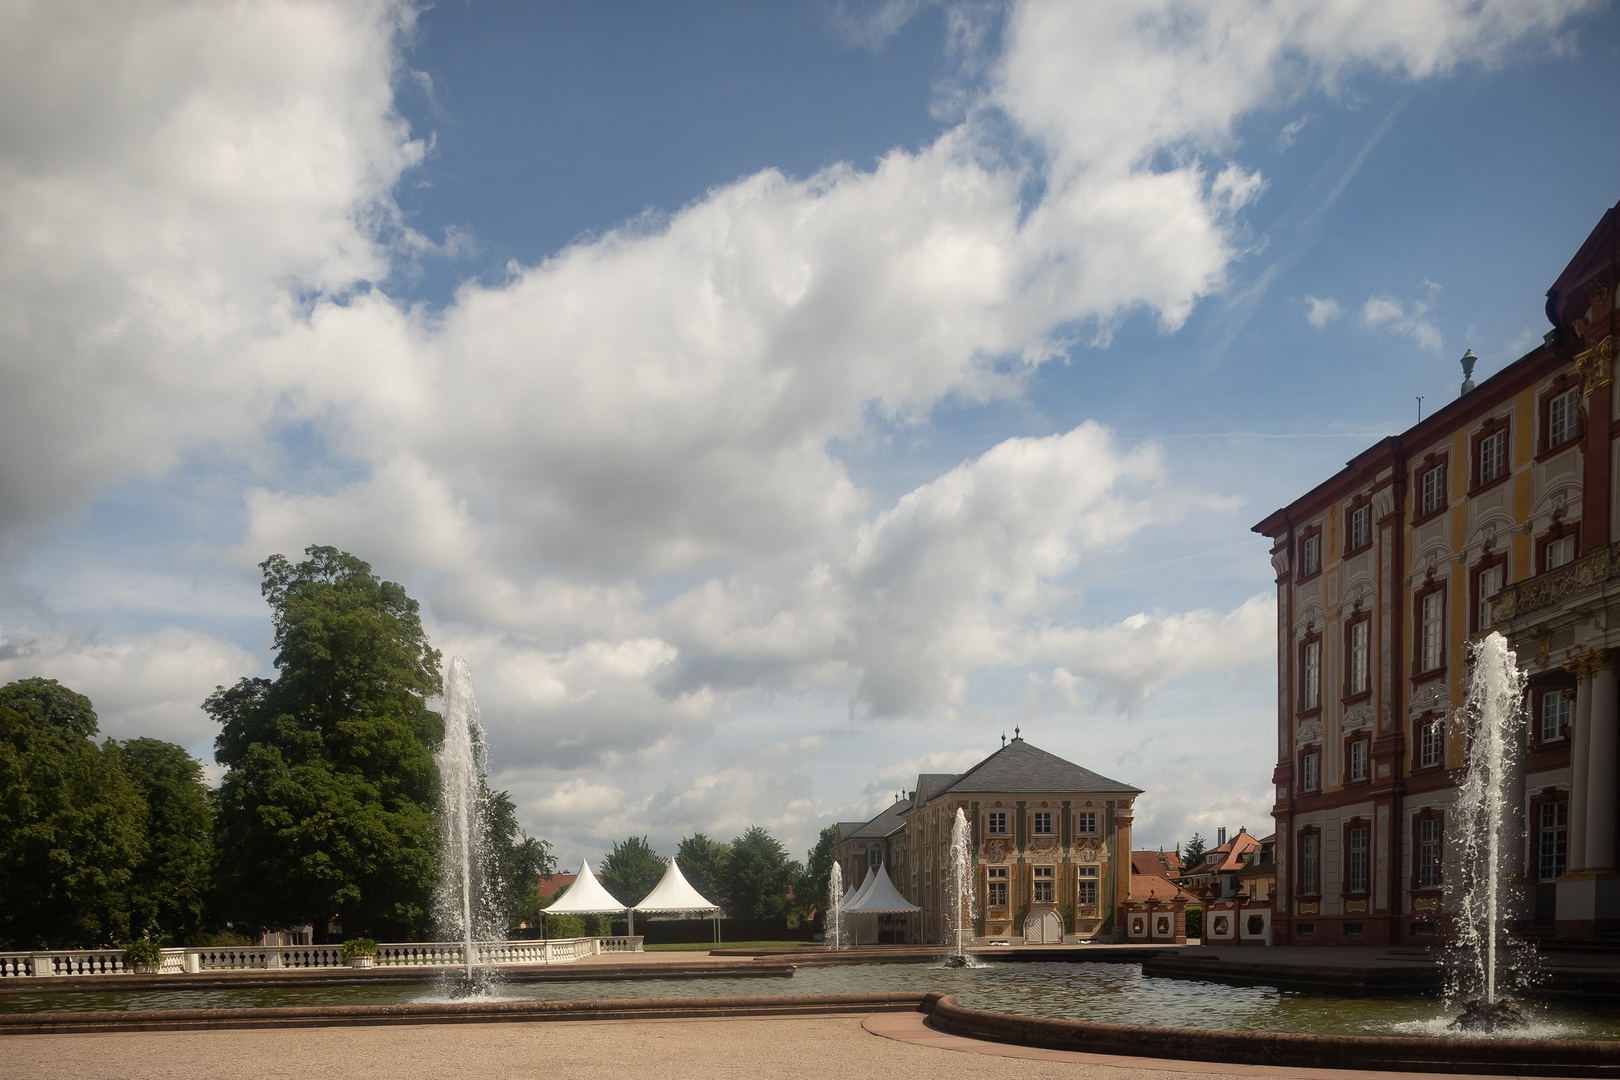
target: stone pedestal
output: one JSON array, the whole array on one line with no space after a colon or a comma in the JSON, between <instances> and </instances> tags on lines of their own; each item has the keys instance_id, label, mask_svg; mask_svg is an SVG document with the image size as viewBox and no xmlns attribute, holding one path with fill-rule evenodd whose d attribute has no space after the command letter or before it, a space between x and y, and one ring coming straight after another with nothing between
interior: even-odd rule
<instances>
[{"instance_id":1,"label":"stone pedestal","mask_svg":"<svg viewBox=\"0 0 1620 1080\"><path fill-rule=\"evenodd\" d=\"M1575 871L1556 882L1555 934L1561 938L1592 938L1598 934L1620 931L1620 874L1612 871Z\"/></svg>"}]
</instances>

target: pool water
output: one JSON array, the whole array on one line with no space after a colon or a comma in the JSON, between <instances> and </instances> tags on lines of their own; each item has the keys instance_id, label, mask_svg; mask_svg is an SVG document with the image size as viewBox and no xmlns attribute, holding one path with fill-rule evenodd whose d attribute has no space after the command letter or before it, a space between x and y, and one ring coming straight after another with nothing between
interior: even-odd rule
<instances>
[{"instance_id":1,"label":"pool water","mask_svg":"<svg viewBox=\"0 0 1620 1080\"><path fill-rule=\"evenodd\" d=\"M1366 1035L1443 1035L1454 1012L1427 998L1360 998L1147 977L1136 964L1018 962L954 969L918 964L867 964L801 968L789 979L749 977L630 981L510 982L498 985L490 1000L578 1000L608 998L748 996L941 991L953 994L966 1006L1008 1013L1100 1022L1233 1030ZM0 991L0 1012L74 1011L378 1004L446 1001L442 991L419 984L305 986L230 989L38 992ZM1620 1009L1558 1002L1532 1004L1532 1037L1620 1039Z\"/></svg>"}]
</instances>

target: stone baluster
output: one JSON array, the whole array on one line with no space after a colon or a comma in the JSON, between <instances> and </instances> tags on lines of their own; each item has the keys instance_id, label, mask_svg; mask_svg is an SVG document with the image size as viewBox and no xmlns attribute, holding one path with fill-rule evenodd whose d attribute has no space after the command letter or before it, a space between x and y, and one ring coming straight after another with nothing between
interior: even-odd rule
<instances>
[{"instance_id":1,"label":"stone baluster","mask_svg":"<svg viewBox=\"0 0 1620 1080\"><path fill-rule=\"evenodd\" d=\"M1620 760L1620 708L1612 657L1606 649L1593 655L1592 702L1590 716L1591 733L1583 755L1574 759L1577 769L1584 765L1586 773L1586 789L1585 868L1613 871L1616 867L1616 773Z\"/></svg>"}]
</instances>

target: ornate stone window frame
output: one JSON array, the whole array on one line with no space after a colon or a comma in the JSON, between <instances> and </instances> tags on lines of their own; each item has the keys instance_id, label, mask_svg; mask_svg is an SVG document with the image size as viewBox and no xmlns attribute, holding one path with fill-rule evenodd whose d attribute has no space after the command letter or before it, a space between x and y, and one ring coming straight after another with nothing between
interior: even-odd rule
<instances>
[{"instance_id":1,"label":"ornate stone window frame","mask_svg":"<svg viewBox=\"0 0 1620 1080\"><path fill-rule=\"evenodd\" d=\"M1298 553L1296 563L1298 574L1295 579L1296 585L1305 583L1320 576L1326 565L1326 554L1322 528L1318 523L1302 527L1296 540ZM1316 563L1314 570L1310 568L1306 556L1307 543L1315 541Z\"/></svg>"},{"instance_id":2,"label":"ornate stone window frame","mask_svg":"<svg viewBox=\"0 0 1620 1080\"><path fill-rule=\"evenodd\" d=\"M1507 551L1496 552L1492 550L1493 545L1488 543L1480 558L1469 569L1469 582L1470 604L1468 616L1469 637L1474 636L1479 630L1482 607L1486 602L1480 591L1480 579L1484 572L1496 567L1502 567L1502 590L1506 589L1512 584Z\"/></svg>"},{"instance_id":3,"label":"ornate stone window frame","mask_svg":"<svg viewBox=\"0 0 1620 1080\"><path fill-rule=\"evenodd\" d=\"M1343 751L1343 775L1340 780L1343 786L1370 784L1372 775L1371 731L1352 731L1345 735ZM1366 758L1364 774L1360 777L1354 777L1351 770L1352 748L1356 745L1364 746Z\"/></svg>"},{"instance_id":4,"label":"ornate stone window frame","mask_svg":"<svg viewBox=\"0 0 1620 1080\"><path fill-rule=\"evenodd\" d=\"M1306 632L1300 638L1297 648L1298 680L1297 678L1298 698L1296 702L1296 716L1301 719L1320 716L1325 695L1325 674L1326 660L1323 632L1318 628L1308 625ZM1306 695L1309 687L1307 678L1309 650L1314 644L1317 658L1316 700L1313 704Z\"/></svg>"},{"instance_id":5,"label":"ornate stone window frame","mask_svg":"<svg viewBox=\"0 0 1620 1080\"><path fill-rule=\"evenodd\" d=\"M1356 554L1371 547L1377 530L1377 522L1374 518L1371 493L1363 493L1352 499L1345 507L1343 526L1344 548L1341 558ZM1354 532L1352 525L1355 515L1362 510L1366 511L1368 524L1366 538L1362 544L1352 546Z\"/></svg>"},{"instance_id":6,"label":"ornate stone window frame","mask_svg":"<svg viewBox=\"0 0 1620 1080\"><path fill-rule=\"evenodd\" d=\"M1315 824L1300 827L1297 831L1295 842L1298 871L1294 874L1295 896L1306 899L1317 898L1322 895L1324 849L1322 843L1322 828ZM1305 853L1307 837L1314 838L1316 842L1315 866L1315 882L1307 882L1305 871L1306 864ZM1307 885L1313 886L1310 891L1306 890Z\"/></svg>"},{"instance_id":7,"label":"ornate stone window frame","mask_svg":"<svg viewBox=\"0 0 1620 1080\"><path fill-rule=\"evenodd\" d=\"M1373 830L1371 821L1367 817L1355 816L1343 823L1341 841L1341 895L1359 898L1366 898L1371 891ZM1362 869L1362 883L1359 889L1351 889L1351 831L1359 828L1366 833L1366 841L1362 854L1366 861Z\"/></svg>"},{"instance_id":8,"label":"ornate stone window frame","mask_svg":"<svg viewBox=\"0 0 1620 1080\"><path fill-rule=\"evenodd\" d=\"M1412 673L1411 680L1414 684L1445 677L1449 659L1448 627L1449 613L1448 581L1443 577L1432 577L1412 592ZM1425 599L1437 593L1441 594L1441 615L1440 622L1441 642L1438 665L1430 668L1423 668L1423 611Z\"/></svg>"},{"instance_id":9,"label":"ornate stone window frame","mask_svg":"<svg viewBox=\"0 0 1620 1080\"><path fill-rule=\"evenodd\" d=\"M1444 889L1445 846L1444 809L1430 806L1416 812L1411 819L1411 869L1410 888L1413 895L1438 896ZM1428 821L1439 821L1437 830L1435 868L1436 880L1432 885L1422 884L1423 865L1420 861L1422 824Z\"/></svg>"},{"instance_id":10,"label":"ornate stone window frame","mask_svg":"<svg viewBox=\"0 0 1620 1080\"><path fill-rule=\"evenodd\" d=\"M1375 654L1373 647L1373 632L1371 611L1358 607L1342 622L1343 650L1343 678L1341 702L1347 705L1371 699L1375 679L1373 678ZM1366 688L1359 691L1354 690L1351 682L1353 671L1353 655L1352 651L1353 629L1357 626L1365 626L1367 635Z\"/></svg>"},{"instance_id":11,"label":"ornate stone window frame","mask_svg":"<svg viewBox=\"0 0 1620 1080\"><path fill-rule=\"evenodd\" d=\"M1570 561L1555 569L1559 569L1571 565L1581 557L1580 533L1580 521L1565 521L1560 515L1555 513L1554 518L1547 530L1535 539L1535 565L1537 573L1547 573L1546 563L1547 549L1553 542L1569 537L1573 537L1573 554Z\"/></svg>"},{"instance_id":12,"label":"ornate stone window frame","mask_svg":"<svg viewBox=\"0 0 1620 1080\"><path fill-rule=\"evenodd\" d=\"M1469 488L1467 494L1471 497L1504 483L1512 476L1513 468L1511 421L1507 414L1486 419L1470 438ZM1503 460L1501 472L1486 481L1481 479L1482 469L1481 450L1486 439L1499 433L1503 434Z\"/></svg>"},{"instance_id":13,"label":"ornate stone window frame","mask_svg":"<svg viewBox=\"0 0 1620 1080\"><path fill-rule=\"evenodd\" d=\"M1411 526L1420 525L1445 513L1451 506L1449 487L1450 478L1449 463L1449 451L1441 451L1428 454L1413 467L1411 485L1412 509ZM1423 508L1423 480L1429 473L1437 468L1441 470L1440 487L1441 497L1438 505L1426 513Z\"/></svg>"},{"instance_id":14,"label":"ornate stone window frame","mask_svg":"<svg viewBox=\"0 0 1620 1080\"><path fill-rule=\"evenodd\" d=\"M1583 444L1586 431L1587 414L1583 395L1579 393L1581 380L1577 371L1570 369L1559 376L1537 397L1537 434L1535 460L1541 461ZM1574 432L1570 437L1555 445L1549 445L1551 422L1550 408L1553 400L1570 391L1575 391L1576 424Z\"/></svg>"}]
</instances>

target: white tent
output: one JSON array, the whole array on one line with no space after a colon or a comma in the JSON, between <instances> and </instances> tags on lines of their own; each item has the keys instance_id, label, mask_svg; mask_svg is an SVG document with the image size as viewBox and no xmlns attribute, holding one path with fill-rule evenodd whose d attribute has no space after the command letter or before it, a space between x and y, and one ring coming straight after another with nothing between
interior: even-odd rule
<instances>
[{"instance_id":1,"label":"white tent","mask_svg":"<svg viewBox=\"0 0 1620 1080\"><path fill-rule=\"evenodd\" d=\"M719 906L701 895L687 881L672 856L666 872L656 887L633 910L641 912L706 912L719 910Z\"/></svg>"},{"instance_id":2,"label":"white tent","mask_svg":"<svg viewBox=\"0 0 1620 1080\"><path fill-rule=\"evenodd\" d=\"M920 911L920 907L910 903L898 892L887 873L878 868L873 870L876 879L863 888L862 894L852 903L846 906L845 911L862 914L886 914L915 913Z\"/></svg>"},{"instance_id":3,"label":"white tent","mask_svg":"<svg viewBox=\"0 0 1620 1080\"><path fill-rule=\"evenodd\" d=\"M852 894L846 894L843 903L843 910L847 912L852 911L860 901L875 885L879 872L875 866L869 870L865 879Z\"/></svg>"},{"instance_id":4,"label":"white tent","mask_svg":"<svg viewBox=\"0 0 1620 1080\"><path fill-rule=\"evenodd\" d=\"M627 906L615 899L601 884L591 871L587 860L582 860L581 868L577 877L557 899L545 910L549 914L610 914L625 911Z\"/></svg>"}]
</instances>

